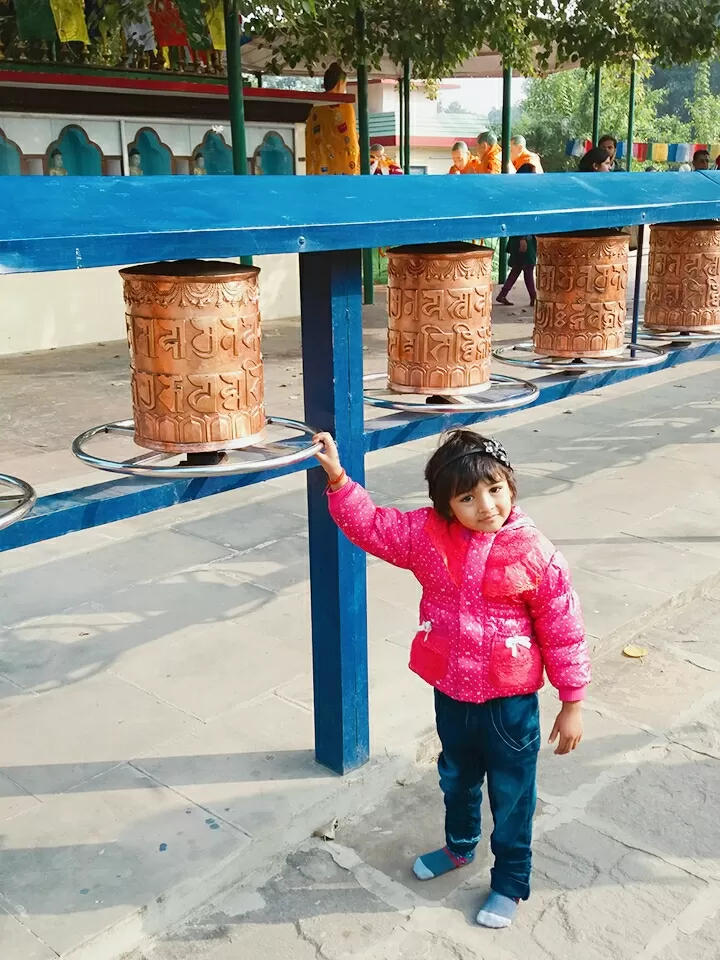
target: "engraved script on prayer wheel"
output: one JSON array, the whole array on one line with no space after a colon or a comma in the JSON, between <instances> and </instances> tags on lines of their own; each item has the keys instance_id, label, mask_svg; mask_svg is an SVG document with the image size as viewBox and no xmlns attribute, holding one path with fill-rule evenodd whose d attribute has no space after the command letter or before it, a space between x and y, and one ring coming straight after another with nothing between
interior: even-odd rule
<instances>
[{"instance_id":1,"label":"engraved script on prayer wheel","mask_svg":"<svg viewBox=\"0 0 720 960\"><path fill-rule=\"evenodd\" d=\"M131 356L135 442L142 447L166 452L185 453L226 450L246 446L263 438L265 424L258 288L258 268L211 261L179 261L138 266L122 270L128 334Z\"/></svg>"},{"instance_id":2,"label":"engraved script on prayer wheel","mask_svg":"<svg viewBox=\"0 0 720 960\"><path fill-rule=\"evenodd\" d=\"M538 237L537 294L534 321L533 341L535 352L546 356L569 358L594 358L618 355L623 351L625 332L629 237L617 231L594 231L575 235L554 235Z\"/></svg>"},{"instance_id":3,"label":"engraved script on prayer wheel","mask_svg":"<svg viewBox=\"0 0 720 960\"><path fill-rule=\"evenodd\" d=\"M394 392L439 395L458 395L489 387L491 352L492 250L466 242L440 245L407 246L388 250L388 386Z\"/></svg>"},{"instance_id":4,"label":"engraved script on prayer wheel","mask_svg":"<svg viewBox=\"0 0 720 960\"><path fill-rule=\"evenodd\" d=\"M648 329L694 332L720 332L720 223L713 221L702 222L653 225L650 231L650 248L644 324Z\"/></svg>"}]
</instances>

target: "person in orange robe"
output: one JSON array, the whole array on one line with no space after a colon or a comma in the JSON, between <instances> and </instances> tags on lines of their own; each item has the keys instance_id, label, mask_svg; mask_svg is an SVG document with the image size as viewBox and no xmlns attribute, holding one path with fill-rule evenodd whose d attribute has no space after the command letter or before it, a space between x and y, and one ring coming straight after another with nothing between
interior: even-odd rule
<instances>
[{"instance_id":1,"label":"person in orange robe","mask_svg":"<svg viewBox=\"0 0 720 960\"><path fill-rule=\"evenodd\" d=\"M403 175L405 171L394 161L386 156L383 145L375 144L370 146L370 175Z\"/></svg>"},{"instance_id":2,"label":"person in orange robe","mask_svg":"<svg viewBox=\"0 0 720 960\"><path fill-rule=\"evenodd\" d=\"M523 136L513 136L510 142L511 154L511 160L515 171L519 171L521 167L527 164L532 165L537 173L544 173L540 157L535 153L528 150L526 141Z\"/></svg>"},{"instance_id":3,"label":"person in orange robe","mask_svg":"<svg viewBox=\"0 0 720 960\"><path fill-rule=\"evenodd\" d=\"M491 131L485 131L479 135L477 139L478 147L478 173L495 174L500 174L502 171L502 152L496 136Z\"/></svg>"},{"instance_id":4,"label":"person in orange robe","mask_svg":"<svg viewBox=\"0 0 720 960\"><path fill-rule=\"evenodd\" d=\"M455 175L460 174L472 174L479 173L480 162L478 158L471 155L467 143L463 141L457 141L452 148L452 158L453 162L448 172Z\"/></svg>"},{"instance_id":5,"label":"person in orange robe","mask_svg":"<svg viewBox=\"0 0 720 960\"><path fill-rule=\"evenodd\" d=\"M355 175L360 173L359 162L359 143L354 106L351 102L314 106L306 124L306 173L318 175ZM342 94L346 92L346 74L337 61L329 67L324 76L324 87L327 92Z\"/></svg>"}]
</instances>

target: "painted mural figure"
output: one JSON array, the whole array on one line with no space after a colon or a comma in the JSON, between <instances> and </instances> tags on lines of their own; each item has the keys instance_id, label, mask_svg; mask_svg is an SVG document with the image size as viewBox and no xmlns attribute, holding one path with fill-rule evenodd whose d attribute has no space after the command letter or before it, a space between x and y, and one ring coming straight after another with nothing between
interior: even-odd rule
<instances>
[{"instance_id":1,"label":"painted mural figure","mask_svg":"<svg viewBox=\"0 0 720 960\"><path fill-rule=\"evenodd\" d=\"M331 175L352 175L359 174L359 145L354 106L349 103L315 106L312 110L306 126L306 174ZM339 63L333 63L326 72L324 78L324 87L327 92L345 94L347 77Z\"/></svg>"}]
</instances>

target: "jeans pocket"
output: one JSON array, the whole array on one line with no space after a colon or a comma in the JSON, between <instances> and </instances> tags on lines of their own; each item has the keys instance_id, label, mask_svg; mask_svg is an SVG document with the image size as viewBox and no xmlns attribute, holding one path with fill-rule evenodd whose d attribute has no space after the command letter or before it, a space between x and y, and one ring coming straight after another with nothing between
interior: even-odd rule
<instances>
[{"instance_id":1,"label":"jeans pocket","mask_svg":"<svg viewBox=\"0 0 720 960\"><path fill-rule=\"evenodd\" d=\"M493 727L497 735L509 749L515 752L525 751L537 743L539 747L540 732L539 717L539 706L537 694L523 695L497 699L490 702L490 710Z\"/></svg>"}]
</instances>

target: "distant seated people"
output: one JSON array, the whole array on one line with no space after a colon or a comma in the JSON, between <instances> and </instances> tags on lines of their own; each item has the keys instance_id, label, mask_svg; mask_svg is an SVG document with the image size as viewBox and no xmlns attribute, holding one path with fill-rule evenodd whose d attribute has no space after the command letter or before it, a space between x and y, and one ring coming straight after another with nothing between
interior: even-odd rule
<instances>
[{"instance_id":1,"label":"distant seated people","mask_svg":"<svg viewBox=\"0 0 720 960\"><path fill-rule=\"evenodd\" d=\"M370 146L370 173L373 175L403 175L404 172L401 167L385 155L384 146L377 144Z\"/></svg>"},{"instance_id":2,"label":"distant seated people","mask_svg":"<svg viewBox=\"0 0 720 960\"><path fill-rule=\"evenodd\" d=\"M696 150L692 159L692 166L694 171L705 171L709 169L710 165L710 157L708 149L701 148Z\"/></svg>"},{"instance_id":3,"label":"distant seated people","mask_svg":"<svg viewBox=\"0 0 720 960\"><path fill-rule=\"evenodd\" d=\"M578 168L579 172L612 172L612 158L608 151L601 146L591 148L581 159Z\"/></svg>"},{"instance_id":4,"label":"distant seated people","mask_svg":"<svg viewBox=\"0 0 720 960\"><path fill-rule=\"evenodd\" d=\"M477 139L478 149L478 173L499 174L502 172L502 153L496 136L491 131L485 131L479 135Z\"/></svg>"},{"instance_id":5,"label":"distant seated people","mask_svg":"<svg viewBox=\"0 0 720 960\"><path fill-rule=\"evenodd\" d=\"M521 167L527 164L532 165L535 173L544 173L540 158L537 154L528 150L525 137L519 135L511 138L510 147L511 160L515 171L519 172Z\"/></svg>"},{"instance_id":6,"label":"distant seated people","mask_svg":"<svg viewBox=\"0 0 720 960\"><path fill-rule=\"evenodd\" d=\"M452 148L452 159L453 163L448 172L451 174L472 174L479 173L480 160L472 155L466 142L462 141L457 141Z\"/></svg>"},{"instance_id":7,"label":"distant seated people","mask_svg":"<svg viewBox=\"0 0 720 960\"><path fill-rule=\"evenodd\" d=\"M606 150L610 157L611 163L610 171L615 171L620 169L617 165L617 160L616 158L618 142L616 138L610 135L604 135L598 142L597 146Z\"/></svg>"}]
</instances>

